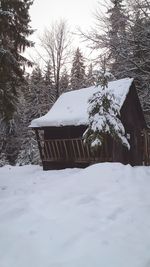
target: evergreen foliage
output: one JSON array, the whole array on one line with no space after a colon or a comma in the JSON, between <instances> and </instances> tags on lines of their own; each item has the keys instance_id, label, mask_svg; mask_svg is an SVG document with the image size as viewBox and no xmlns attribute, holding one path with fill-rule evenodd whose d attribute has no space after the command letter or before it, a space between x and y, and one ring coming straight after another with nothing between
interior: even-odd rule
<instances>
[{"instance_id":1,"label":"evergreen foliage","mask_svg":"<svg viewBox=\"0 0 150 267\"><path fill-rule=\"evenodd\" d=\"M86 131L83 136L85 140L85 142L89 144L91 148L96 150L100 146L103 144L105 135L108 135L118 142L120 142L129 149L130 149L129 143L128 142L125 136L125 131L122 123L120 119L120 115L119 108L117 101L117 100L114 96L108 89L107 73L105 76L105 71L104 69L103 75L99 76L98 84L96 85L101 85L100 89L97 93L93 94L92 98L89 99L89 106L88 110L89 118L89 122L88 127Z\"/></svg>"},{"instance_id":2,"label":"evergreen foliage","mask_svg":"<svg viewBox=\"0 0 150 267\"><path fill-rule=\"evenodd\" d=\"M51 86L53 85L52 81L51 70L50 65L48 65L43 75L41 70L39 66L36 66L31 73L30 77L26 78L28 81L26 87L22 88L23 94L22 105L19 105L20 110L22 119L21 135L20 135L19 139L21 139L21 145L18 156L16 161L18 165L31 164L40 164L40 157L37 143L35 135L31 128L27 128L30 124L31 120L46 114L52 106L54 102L53 93Z\"/></svg>"},{"instance_id":3,"label":"evergreen foliage","mask_svg":"<svg viewBox=\"0 0 150 267\"><path fill-rule=\"evenodd\" d=\"M52 66L49 60L48 63L46 65L44 72L44 77L45 85L49 87L50 91L54 88L54 79L53 75Z\"/></svg>"},{"instance_id":4,"label":"evergreen foliage","mask_svg":"<svg viewBox=\"0 0 150 267\"><path fill-rule=\"evenodd\" d=\"M40 160L37 143L34 132L28 127L32 119L36 117L38 113L38 111L37 113L38 107L34 101L36 99L35 95L35 91L34 93L31 88L32 88L30 80L30 79L29 75L26 79L28 83L21 88L22 94L19 99L18 109L19 111L20 117L20 121L18 125L18 139L18 145L19 149L15 163L19 165L32 164L39 164Z\"/></svg>"},{"instance_id":5,"label":"evergreen foliage","mask_svg":"<svg viewBox=\"0 0 150 267\"><path fill-rule=\"evenodd\" d=\"M88 71L86 77L86 86L89 87L94 85L95 83L95 76L93 72L93 66L91 63L88 68Z\"/></svg>"},{"instance_id":6,"label":"evergreen foliage","mask_svg":"<svg viewBox=\"0 0 150 267\"><path fill-rule=\"evenodd\" d=\"M34 116L32 113L32 118L38 117L44 115L48 110L49 105L50 107L49 99L49 95L50 95L48 86L45 86L44 78L42 74L41 70L39 66L38 66L33 69L30 79L30 83L29 90L30 88L30 93L29 98L30 96L30 102L34 107Z\"/></svg>"},{"instance_id":7,"label":"evergreen foliage","mask_svg":"<svg viewBox=\"0 0 150 267\"><path fill-rule=\"evenodd\" d=\"M147 118L147 122L150 126L150 67L149 69L150 63L150 35L149 31L150 21L150 2L146 0L131 0L133 1L125 0L111 0L106 3L106 12L101 14L101 6L96 14L97 23L95 28L91 32L87 34L83 34L86 38L86 39L90 41L92 49L96 50L100 55L105 53L107 60L107 65L113 75L118 79L128 77L133 77L135 81L136 87L138 90L138 94L140 98L144 113Z\"/></svg>"},{"instance_id":8,"label":"evergreen foliage","mask_svg":"<svg viewBox=\"0 0 150 267\"><path fill-rule=\"evenodd\" d=\"M132 19L131 33L130 37L131 39L129 43L130 50L131 52L130 59L132 68L131 70L131 74L135 79L136 84L138 91L143 107L143 109L148 120L146 121L150 124L150 118L149 120L150 114L150 48L150 30L149 32L150 26L150 2L148 7L148 1L142 1L144 2L139 1L139 3L136 3L132 9L134 8L133 13L134 15Z\"/></svg>"},{"instance_id":9,"label":"evergreen foliage","mask_svg":"<svg viewBox=\"0 0 150 267\"><path fill-rule=\"evenodd\" d=\"M49 60L48 63L46 65L44 72L44 77L43 75L44 81L45 90L46 90L48 95L47 96L47 100L49 100L49 104L51 105L55 102L56 98L55 85L55 81L53 72L53 68Z\"/></svg>"},{"instance_id":10,"label":"evergreen foliage","mask_svg":"<svg viewBox=\"0 0 150 267\"><path fill-rule=\"evenodd\" d=\"M22 54L26 47L30 47L33 46L33 43L27 39L33 32L29 25L30 22L29 9L33 2L32 0L0 0L0 124L1 128L0 139L1 146L0 147L0 154L4 155L5 160L2 160L10 164L14 164L19 150L20 144L19 140L17 140L20 122L21 118L19 112L19 107L18 107L21 96L20 88L22 83L25 82L24 75L24 69L26 64L31 65L31 62L26 59Z\"/></svg>"},{"instance_id":11,"label":"evergreen foliage","mask_svg":"<svg viewBox=\"0 0 150 267\"><path fill-rule=\"evenodd\" d=\"M69 76L67 72L66 68L65 68L62 73L61 75L60 82L60 93L62 93L68 90L69 90Z\"/></svg>"},{"instance_id":12,"label":"evergreen foliage","mask_svg":"<svg viewBox=\"0 0 150 267\"><path fill-rule=\"evenodd\" d=\"M77 48L77 51L76 49L75 54L73 60L71 71L71 78L70 76L71 88L73 90L80 89L86 87L86 81L85 70L84 59L82 54L79 48Z\"/></svg>"},{"instance_id":13,"label":"evergreen foliage","mask_svg":"<svg viewBox=\"0 0 150 267\"><path fill-rule=\"evenodd\" d=\"M17 87L19 83L23 78L23 68L25 63L30 64L30 62L24 57L20 54L25 50L26 47L30 47L34 44L26 38L34 32L29 26L30 19L29 14L29 9L33 2L32 0L28 0L24 1L20 0L1 0L0 3L0 107L0 114L1 118L4 118L7 122L11 120L14 112L16 110L17 94Z\"/></svg>"},{"instance_id":14,"label":"evergreen foliage","mask_svg":"<svg viewBox=\"0 0 150 267\"><path fill-rule=\"evenodd\" d=\"M129 51L128 50L126 37L127 31L127 14L127 10L126 10L124 5L123 4L123 0L111 0L110 3L110 7L107 12L108 16L107 20L108 26L108 30L106 38L107 40L107 46L109 49L109 60L111 60L112 61L111 66L111 72L118 78L124 77L124 72L126 65L126 58Z\"/></svg>"}]
</instances>

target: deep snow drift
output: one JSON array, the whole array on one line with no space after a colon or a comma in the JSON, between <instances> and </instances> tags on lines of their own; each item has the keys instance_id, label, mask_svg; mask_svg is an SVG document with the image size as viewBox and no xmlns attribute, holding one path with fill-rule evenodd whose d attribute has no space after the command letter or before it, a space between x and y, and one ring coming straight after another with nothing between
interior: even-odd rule
<instances>
[{"instance_id":1,"label":"deep snow drift","mask_svg":"<svg viewBox=\"0 0 150 267\"><path fill-rule=\"evenodd\" d=\"M103 164L97 164L83 170L79 169L69 169L57 171L51 171L43 172L41 167L35 166L13 167L7 166L0 168L0 267L150 267L150 167L138 167L124 166L118 163L105 163Z\"/></svg>"}]
</instances>

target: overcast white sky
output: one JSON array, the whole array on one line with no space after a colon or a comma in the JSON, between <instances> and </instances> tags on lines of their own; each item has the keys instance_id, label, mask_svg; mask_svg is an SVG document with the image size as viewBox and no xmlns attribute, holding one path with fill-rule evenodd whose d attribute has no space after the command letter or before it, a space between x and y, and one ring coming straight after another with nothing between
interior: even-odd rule
<instances>
[{"instance_id":1,"label":"overcast white sky","mask_svg":"<svg viewBox=\"0 0 150 267\"><path fill-rule=\"evenodd\" d=\"M92 14L97 6L98 4L98 0L34 0L34 2L30 9L30 13L32 22L31 23L32 27L38 30L39 31L43 31L44 27L48 27L51 23L52 22L60 18L64 18L68 20L68 24L70 24L74 29L76 26L80 26L85 29L89 27L93 22L93 18Z\"/></svg>"},{"instance_id":2,"label":"overcast white sky","mask_svg":"<svg viewBox=\"0 0 150 267\"><path fill-rule=\"evenodd\" d=\"M46 27L48 28L52 23L59 19L64 18L67 20L68 24L70 27L71 31L75 31L79 26L82 30L86 30L90 28L94 22L94 18L93 14L95 10L98 5L98 0L34 0L34 4L30 7L31 25L33 29L36 29L36 32L32 35L31 39L36 43L36 49L40 51L39 40L38 36L42 35L43 32ZM38 56L37 55L33 49L27 49L26 54L27 57L38 60ZM81 43L78 38L74 36L74 41L75 39L74 45L75 49L78 45L83 51L86 44ZM99 2L101 1L103 0L99 0Z\"/></svg>"},{"instance_id":3,"label":"overcast white sky","mask_svg":"<svg viewBox=\"0 0 150 267\"><path fill-rule=\"evenodd\" d=\"M34 0L34 4L30 7L31 27L36 30L34 34L29 38L35 42L35 47L33 48L26 49L25 56L32 61L41 65L42 68L43 64L38 53L43 54L43 51L40 44L39 37L44 31L44 29L49 27L55 21L63 18L67 20L69 27L72 32L76 31L79 26L83 31L89 30L94 23L94 13L99 4L102 0ZM84 56L90 60L91 56L91 51L87 49L87 43L81 41L81 39L74 34L72 45L75 50L79 46Z\"/></svg>"}]
</instances>

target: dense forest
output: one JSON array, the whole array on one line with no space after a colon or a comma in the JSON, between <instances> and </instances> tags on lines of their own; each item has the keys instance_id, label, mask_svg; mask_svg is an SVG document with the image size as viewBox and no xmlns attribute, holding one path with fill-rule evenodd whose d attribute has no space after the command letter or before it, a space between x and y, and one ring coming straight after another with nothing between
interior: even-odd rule
<instances>
[{"instance_id":1,"label":"dense forest","mask_svg":"<svg viewBox=\"0 0 150 267\"><path fill-rule=\"evenodd\" d=\"M28 127L32 119L43 115L49 110L60 95L66 91L89 87L97 83L98 73L103 67L104 57L107 71L111 74L111 79L118 79L128 77L133 77L135 81L136 86L147 124L150 125L150 0L111 0L98 3L95 13L95 27L93 27L87 32L83 32L82 29L78 30L78 34L86 43L94 57L89 59L84 56L84 51L81 51L80 47L72 48L70 40L74 37L69 30L69 27L65 20L58 21L49 26L43 33L40 40L44 55L39 51L40 58L43 62L42 66L35 60L28 60L24 55L26 48L34 47L34 43L30 39L34 31L30 26L31 19L29 13L30 8L33 3L33 0L0 0L0 123L1 127L0 136L0 166L7 164L18 165L29 164L36 164L40 162L37 145L33 131ZM32 71L28 72L29 66Z\"/></svg>"}]
</instances>

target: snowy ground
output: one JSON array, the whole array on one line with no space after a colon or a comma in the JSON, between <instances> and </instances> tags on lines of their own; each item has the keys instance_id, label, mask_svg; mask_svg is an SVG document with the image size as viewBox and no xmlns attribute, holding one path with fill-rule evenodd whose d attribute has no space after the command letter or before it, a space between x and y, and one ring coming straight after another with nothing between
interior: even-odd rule
<instances>
[{"instance_id":1,"label":"snowy ground","mask_svg":"<svg viewBox=\"0 0 150 267\"><path fill-rule=\"evenodd\" d=\"M150 167L132 167L119 164L103 163L105 164L97 164L83 170L79 169L69 169L57 171L51 171L43 172L41 167L35 166L14 167L6 166L0 169L0 267L150 267Z\"/></svg>"}]
</instances>

